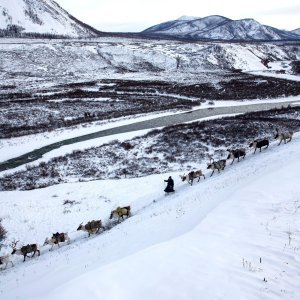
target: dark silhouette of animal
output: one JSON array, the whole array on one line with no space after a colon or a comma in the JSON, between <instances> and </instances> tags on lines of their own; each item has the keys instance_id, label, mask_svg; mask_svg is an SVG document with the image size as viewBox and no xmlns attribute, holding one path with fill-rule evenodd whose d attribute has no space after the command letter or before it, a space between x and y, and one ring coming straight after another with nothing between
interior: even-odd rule
<instances>
[{"instance_id":1,"label":"dark silhouette of animal","mask_svg":"<svg viewBox=\"0 0 300 300\"><path fill-rule=\"evenodd\" d=\"M52 246L49 251L51 251L54 245L58 245L58 247L60 247L59 243L63 243L63 242L67 241L68 245L71 241L68 235L68 233L58 233L58 232L54 234L53 235L51 238L46 238L43 246L47 245L51 245Z\"/></svg>"},{"instance_id":2,"label":"dark silhouette of animal","mask_svg":"<svg viewBox=\"0 0 300 300\"><path fill-rule=\"evenodd\" d=\"M4 270L5 268L6 270L6 268L9 262L10 264L11 262L12 267L14 266L13 262L10 260L10 256L8 255L4 255L6 256L0 256L0 265L4 265L5 264Z\"/></svg>"},{"instance_id":3,"label":"dark silhouette of animal","mask_svg":"<svg viewBox=\"0 0 300 300\"><path fill-rule=\"evenodd\" d=\"M191 185L193 184L193 180L197 178L198 178L198 180L197 182L201 181L200 180L201 176L203 176L205 180L205 176L202 171L203 170L199 170L195 171L192 171L186 175L180 175L180 179L181 177L182 181L186 181L185 180Z\"/></svg>"},{"instance_id":4,"label":"dark silhouette of animal","mask_svg":"<svg viewBox=\"0 0 300 300\"><path fill-rule=\"evenodd\" d=\"M216 162L212 162L207 164L207 169L209 169L213 170L212 174L210 175L211 177L216 169L217 169L219 174L220 172L220 170L224 170L224 169L226 165L226 160L224 159L222 160L220 160Z\"/></svg>"},{"instance_id":5,"label":"dark silhouette of animal","mask_svg":"<svg viewBox=\"0 0 300 300\"><path fill-rule=\"evenodd\" d=\"M227 150L229 153L228 157L226 158L229 159L231 158L232 160L231 164L233 164L234 160L237 158L239 163L239 158L241 157L245 158L246 154L246 150L243 148L239 148L241 149L236 149L232 150L228 149Z\"/></svg>"},{"instance_id":6,"label":"dark silhouette of animal","mask_svg":"<svg viewBox=\"0 0 300 300\"><path fill-rule=\"evenodd\" d=\"M276 132L274 136L274 138L279 140L280 141L278 145L280 145L283 140L284 142L285 145L286 143L291 141L293 136L293 132L289 131L291 132L286 132L280 133L278 129L276 127Z\"/></svg>"},{"instance_id":7,"label":"dark silhouette of animal","mask_svg":"<svg viewBox=\"0 0 300 300\"><path fill-rule=\"evenodd\" d=\"M17 249L16 246L19 241L13 242L12 242L11 246L13 249L12 253L11 254L23 255L24 257L23 263L24 262L25 262L27 255L28 254L33 252L33 253L31 257L33 257L37 251L39 257L40 255L40 251L37 244L29 244L25 246L20 247L22 248Z\"/></svg>"},{"instance_id":8,"label":"dark silhouette of animal","mask_svg":"<svg viewBox=\"0 0 300 300\"><path fill-rule=\"evenodd\" d=\"M111 220L114 217L118 217L118 223L122 217L122 220L124 220L124 216L128 217L127 218L131 216L131 207L129 206L125 206L127 207L117 207L115 210L111 211L110 218Z\"/></svg>"},{"instance_id":9,"label":"dark silhouette of animal","mask_svg":"<svg viewBox=\"0 0 300 300\"><path fill-rule=\"evenodd\" d=\"M268 139L265 139L261 140L255 140L249 144L250 149L252 146L255 150L254 153L254 155L258 147L260 150L261 153L261 148L265 146L266 146L267 149L269 145L269 141Z\"/></svg>"},{"instance_id":10,"label":"dark silhouette of animal","mask_svg":"<svg viewBox=\"0 0 300 300\"><path fill-rule=\"evenodd\" d=\"M90 234L97 234L102 227L104 231L104 226L103 228L101 220L93 220L84 225L81 225L84 223L81 223L77 229L78 232L80 230L88 232L88 236L92 235Z\"/></svg>"}]
</instances>

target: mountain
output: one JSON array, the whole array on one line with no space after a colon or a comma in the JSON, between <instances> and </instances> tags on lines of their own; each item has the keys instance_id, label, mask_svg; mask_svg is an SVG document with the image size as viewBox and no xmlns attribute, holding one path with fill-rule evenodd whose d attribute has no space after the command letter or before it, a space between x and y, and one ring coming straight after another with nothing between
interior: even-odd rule
<instances>
[{"instance_id":1,"label":"mountain","mask_svg":"<svg viewBox=\"0 0 300 300\"><path fill-rule=\"evenodd\" d=\"M91 27L78 20L58 5L55 1L51 0L0 0L0 36L8 36L37 35L57 35L75 37L90 37L99 35L99 31Z\"/></svg>"},{"instance_id":2,"label":"mountain","mask_svg":"<svg viewBox=\"0 0 300 300\"><path fill-rule=\"evenodd\" d=\"M184 16L176 20L165 22L151 27L143 31L143 33L160 34L167 35L188 36L193 36L199 32L200 32L212 29L218 26L231 21L233 21L229 19L221 16L211 16L203 18L198 18Z\"/></svg>"},{"instance_id":3,"label":"mountain","mask_svg":"<svg viewBox=\"0 0 300 300\"><path fill-rule=\"evenodd\" d=\"M263 25L253 19L232 20L221 16L214 15L202 18L197 18L193 17L189 19L188 17L180 18L176 20L163 23L153 26L143 31L142 34L155 35L161 35L177 37L181 38L200 39L235 40L276 40L299 39L299 36L294 32L290 32Z\"/></svg>"},{"instance_id":4,"label":"mountain","mask_svg":"<svg viewBox=\"0 0 300 300\"><path fill-rule=\"evenodd\" d=\"M300 35L300 28L297 29L290 31L295 34Z\"/></svg>"}]
</instances>

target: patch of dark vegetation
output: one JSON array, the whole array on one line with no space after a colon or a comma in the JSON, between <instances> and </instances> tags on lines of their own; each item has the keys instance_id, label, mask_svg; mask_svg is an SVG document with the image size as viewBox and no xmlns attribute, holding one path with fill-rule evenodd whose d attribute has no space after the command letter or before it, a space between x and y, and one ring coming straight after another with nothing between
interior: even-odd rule
<instances>
[{"instance_id":1,"label":"patch of dark vegetation","mask_svg":"<svg viewBox=\"0 0 300 300\"><path fill-rule=\"evenodd\" d=\"M200 100L236 100L266 98L275 98L282 95L289 96L300 95L300 86L298 82L274 78L259 76L255 76L247 74L240 74L232 73L232 79L220 82L219 87L216 87L208 83L191 84L187 85L158 81L126 81L114 80L106 81L115 83L115 86L107 86L102 88L102 91L105 91L107 96L112 97L119 93L132 95L134 93L150 94L152 93L180 95L188 97L194 97Z\"/></svg>"},{"instance_id":2,"label":"patch of dark vegetation","mask_svg":"<svg viewBox=\"0 0 300 300\"><path fill-rule=\"evenodd\" d=\"M87 82L79 82L71 83L63 85L59 85L58 87L73 88L87 87L91 86L95 86L97 83L97 81L91 81Z\"/></svg>"},{"instance_id":3,"label":"patch of dark vegetation","mask_svg":"<svg viewBox=\"0 0 300 300\"><path fill-rule=\"evenodd\" d=\"M56 39L65 39L70 37L63 35L52 34L44 33L46 34L31 32L33 33L28 32L24 32L25 28L15 24L8 24L6 28L2 29L0 29L0 37L4 37L23 38L35 38ZM31 14L32 20L34 20L34 22L38 24L42 22L38 17L37 15L33 14ZM27 11L27 15L31 13Z\"/></svg>"},{"instance_id":4,"label":"patch of dark vegetation","mask_svg":"<svg viewBox=\"0 0 300 300\"><path fill-rule=\"evenodd\" d=\"M7 231L4 227L1 222L2 222L2 219L0 219L0 242L2 242L6 237ZM1 251L1 246L0 249Z\"/></svg>"},{"instance_id":5,"label":"patch of dark vegetation","mask_svg":"<svg viewBox=\"0 0 300 300\"><path fill-rule=\"evenodd\" d=\"M21 36L23 31L24 31L24 28L20 26L12 24L7 25L7 28L3 29L0 29L0 37L19 37Z\"/></svg>"},{"instance_id":6,"label":"patch of dark vegetation","mask_svg":"<svg viewBox=\"0 0 300 300\"><path fill-rule=\"evenodd\" d=\"M26 170L7 175L0 179L0 190L29 190L75 180L84 181L99 179L120 178L124 177L124 169L127 177L135 177L174 171L188 170L203 163L208 162L211 155L216 159L224 158L227 148L248 147L250 142L258 138L267 138L272 142L277 127L281 131L300 131L300 107L293 107L289 106L262 112L254 112L220 119L182 124L166 127L161 130L156 129L143 136L124 142L116 140L98 147L93 147L83 151L77 150L65 156L55 157L46 163L42 163L38 166L28 166Z\"/></svg>"},{"instance_id":7,"label":"patch of dark vegetation","mask_svg":"<svg viewBox=\"0 0 300 300\"><path fill-rule=\"evenodd\" d=\"M294 96L300 94L300 82L251 75L233 72L228 74L225 79L216 86L209 83L188 84L160 81L113 80L109 79L100 81L76 82L39 90L32 92L17 92L9 89L3 90L0 94L0 138L7 138L43 132L100 120L107 120L144 113L174 110L188 110L206 100L235 100L273 98L280 96Z\"/></svg>"},{"instance_id":8,"label":"patch of dark vegetation","mask_svg":"<svg viewBox=\"0 0 300 300\"><path fill-rule=\"evenodd\" d=\"M292 71L295 75L299 75L300 73L300 61L293 61L292 64Z\"/></svg>"},{"instance_id":9,"label":"patch of dark vegetation","mask_svg":"<svg viewBox=\"0 0 300 300\"><path fill-rule=\"evenodd\" d=\"M0 88L0 90L7 90L14 89L17 87L14 85L1 85Z\"/></svg>"},{"instance_id":10,"label":"patch of dark vegetation","mask_svg":"<svg viewBox=\"0 0 300 300\"><path fill-rule=\"evenodd\" d=\"M25 16L28 16L31 20L34 23L39 25L43 25L43 22L30 6L28 6L27 9L24 10L25 14Z\"/></svg>"}]
</instances>

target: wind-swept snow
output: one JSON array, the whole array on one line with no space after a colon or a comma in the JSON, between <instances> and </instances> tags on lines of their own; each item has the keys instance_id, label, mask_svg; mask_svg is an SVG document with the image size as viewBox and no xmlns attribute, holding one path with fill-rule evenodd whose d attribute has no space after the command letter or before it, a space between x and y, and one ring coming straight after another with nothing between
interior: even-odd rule
<instances>
[{"instance_id":1,"label":"wind-swept snow","mask_svg":"<svg viewBox=\"0 0 300 300\"><path fill-rule=\"evenodd\" d=\"M2 224L8 231L8 243L15 238L24 244L34 242L42 243L46 237L57 231L69 232L72 243L48 253L48 247L42 247L41 256L22 263L22 257L13 257L16 266L0 273L1 299L100 299L186 299L298 299L300 294L299 278L300 256L300 212L299 159L300 135L296 133L291 143L279 146L275 143L261 153L247 153L245 160L227 166L223 172L209 177L210 171L205 173L207 178L191 186L179 180L178 173L154 175L142 178L100 181L62 185L26 192L1 192L0 197ZM112 229L94 237L86 238L87 234L75 231L79 223L100 218L107 224L110 210L118 206L131 205L133 216ZM173 174L175 181L175 194L165 197L163 193L164 179ZM10 249L2 249L2 253L8 253Z\"/></svg>"}]
</instances>

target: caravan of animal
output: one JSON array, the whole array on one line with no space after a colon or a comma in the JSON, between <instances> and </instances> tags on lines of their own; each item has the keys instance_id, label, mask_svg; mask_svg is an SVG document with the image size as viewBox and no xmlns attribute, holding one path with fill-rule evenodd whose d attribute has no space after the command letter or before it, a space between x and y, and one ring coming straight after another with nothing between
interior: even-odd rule
<instances>
[{"instance_id":1,"label":"caravan of animal","mask_svg":"<svg viewBox=\"0 0 300 300\"><path fill-rule=\"evenodd\" d=\"M197 182L201 181L200 180L201 176L203 176L205 180L205 176L202 171L203 170L199 170L195 171L191 171L188 175L180 175L180 179L181 177L182 181L186 181L185 180L191 185L193 184L193 180L197 178L198 178L198 180Z\"/></svg>"},{"instance_id":2,"label":"caravan of animal","mask_svg":"<svg viewBox=\"0 0 300 300\"><path fill-rule=\"evenodd\" d=\"M213 162L207 164L207 169L209 169L213 170L212 174L209 176L212 176L215 170L218 170L218 173L220 173L220 170L224 170L224 169L226 165L226 161L227 160L224 159L220 160L216 162L213 161Z\"/></svg>"},{"instance_id":3,"label":"caravan of animal","mask_svg":"<svg viewBox=\"0 0 300 300\"><path fill-rule=\"evenodd\" d=\"M243 148L239 148L241 149L236 149L232 150L228 149L226 150L230 153L229 154L227 158L228 159L232 159L231 165L234 161L237 157L239 163L239 158L241 157L245 158L246 154L246 150Z\"/></svg>"},{"instance_id":4,"label":"caravan of animal","mask_svg":"<svg viewBox=\"0 0 300 300\"><path fill-rule=\"evenodd\" d=\"M4 255L6 256L0 256L0 265L4 265L5 263L5 267L4 268L5 270L9 262L10 263L11 263L12 268L14 265L12 261L10 260L10 256L8 255Z\"/></svg>"},{"instance_id":5,"label":"caravan of animal","mask_svg":"<svg viewBox=\"0 0 300 300\"><path fill-rule=\"evenodd\" d=\"M14 242L10 245L13 249L12 254L23 255L24 259L23 262L25 262L28 253L33 253L31 257L33 257L37 252L40 257L40 251L37 244L29 244L20 248L16 248L18 241ZM85 224L81 223L77 229L83 231L88 232L89 236L92 234L98 233L101 228L105 230L104 226L102 224L101 220L93 220ZM66 241L70 244L70 239L67 233L56 233L50 238L46 238L44 245L50 245L52 246L50 250L52 250L53 246L57 244L59 248L59 244ZM124 207L118 207L110 213L110 220L114 217L118 217L118 223L122 217L124 221L124 216L129 217L131 216L131 208L129 205ZM225 168L226 164L226 159L222 159L218 161L213 161L207 164L207 169L213 170L211 177L216 169L218 173ZM183 181L187 180L188 183L192 185L194 179L198 178L198 183L202 175L205 180L205 176L201 170L191 172L187 175L180 176ZM276 134L273 138L281 140L278 145L280 145L283 139L285 144L286 143L291 141L294 132L280 133L276 128ZM229 154L227 159L233 158L231 165L237 157L239 162L239 159L241 157L245 158L246 153L245 149L228 150ZM249 144L249 147L254 147L254 154L259 147L261 153L261 148L265 146L268 148L269 144L269 139L264 139L262 140L255 140ZM10 259L10 255L0 256L0 265L5 265L5 270L9 262L13 267L14 265Z\"/></svg>"},{"instance_id":6,"label":"caravan of animal","mask_svg":"<svg viewBox=\"0 0 300 300\"><path fill-rule=\"evenodd\" d=\"M90 234L97 234L102 227L104 231L104 226L103 228L101 220L93 220L84 225L81 225L84 223L81 223L77 229L78 232L80 230L88 232L88 236L92 235Z\"/></svg>"},{"instance_id":7,"label":"caravan of animal","mask_svg":"<svg viewBox=\"0 0 300 300\"><path fill-rule=\"evenodd\" d=\"M267 139L264 139L260 140L255 140L249 144L250 149L252 146L255 150L254 153L254 155L258 147L260 150L261 153L261 148L265 146L266 146L266 150L268 148L269 144L269 140Z\"/></svg>"},{"instance_id":8,"label":"caravan of animal","mask_svg":"<svg viewBox=\"0 0 300 300\"><path fill-rule=\"evenodd\" d=\"M280 133L278 129L276 127L276 132L274 136L274 138L279 140L280 141L278 145L280 145L283 140L284 142L285 145L286 143L291 141L293 136L293 132L289 131L290 132L286 132Z\"/></svg>"},{"instance_id":9,"label":"caravan of animal","mask_svg":"<svg viewBox=\"0 0 300 300\"><path fill-rule=\"evenodd\" d=\"M43 246L47 245L51 245L51 247L49 251L51 251L54 245L58 245L58 247L60 247L59 243L67 242L69 245L70 241L71 241L69 235L68 237L68 233L56 233L50 238L46 238L45 242L44 242Z\"/></svg>"},{"instance_id":10,"label":"caravan of animal","mask_svg":"<svg viewBox=\"0 0 300 300\"><path fill-rule=\"evenodd\" d=\"M122 217L122 220L124 220L124 216L128 217L126 218L130 217L131 213L131 207L129 206L125 206L127 207L117 207L117 209L113 210L110 215L110 219L112 219L114 217L118 217L118 223Z\"/></svg>"},{"instance_id":11,"label":"caravan of animal","mask_svg":"<svg viewBox=\"0 0 300 300\"><path fill-rule=\"evenodd\" d=\"M39 257L40 255L40 251L37 244L29 244L25 246L20 247L22 248L17 249L16 246L19 241L13 242L12 242L11 246L13 249L12 253L11 254L23 255L24 257L23 263L24 262L25 262L27 255L28 254L33 252L33 253L31 257L33 257L37 251Z\"/></svg>"}]
</instances>

